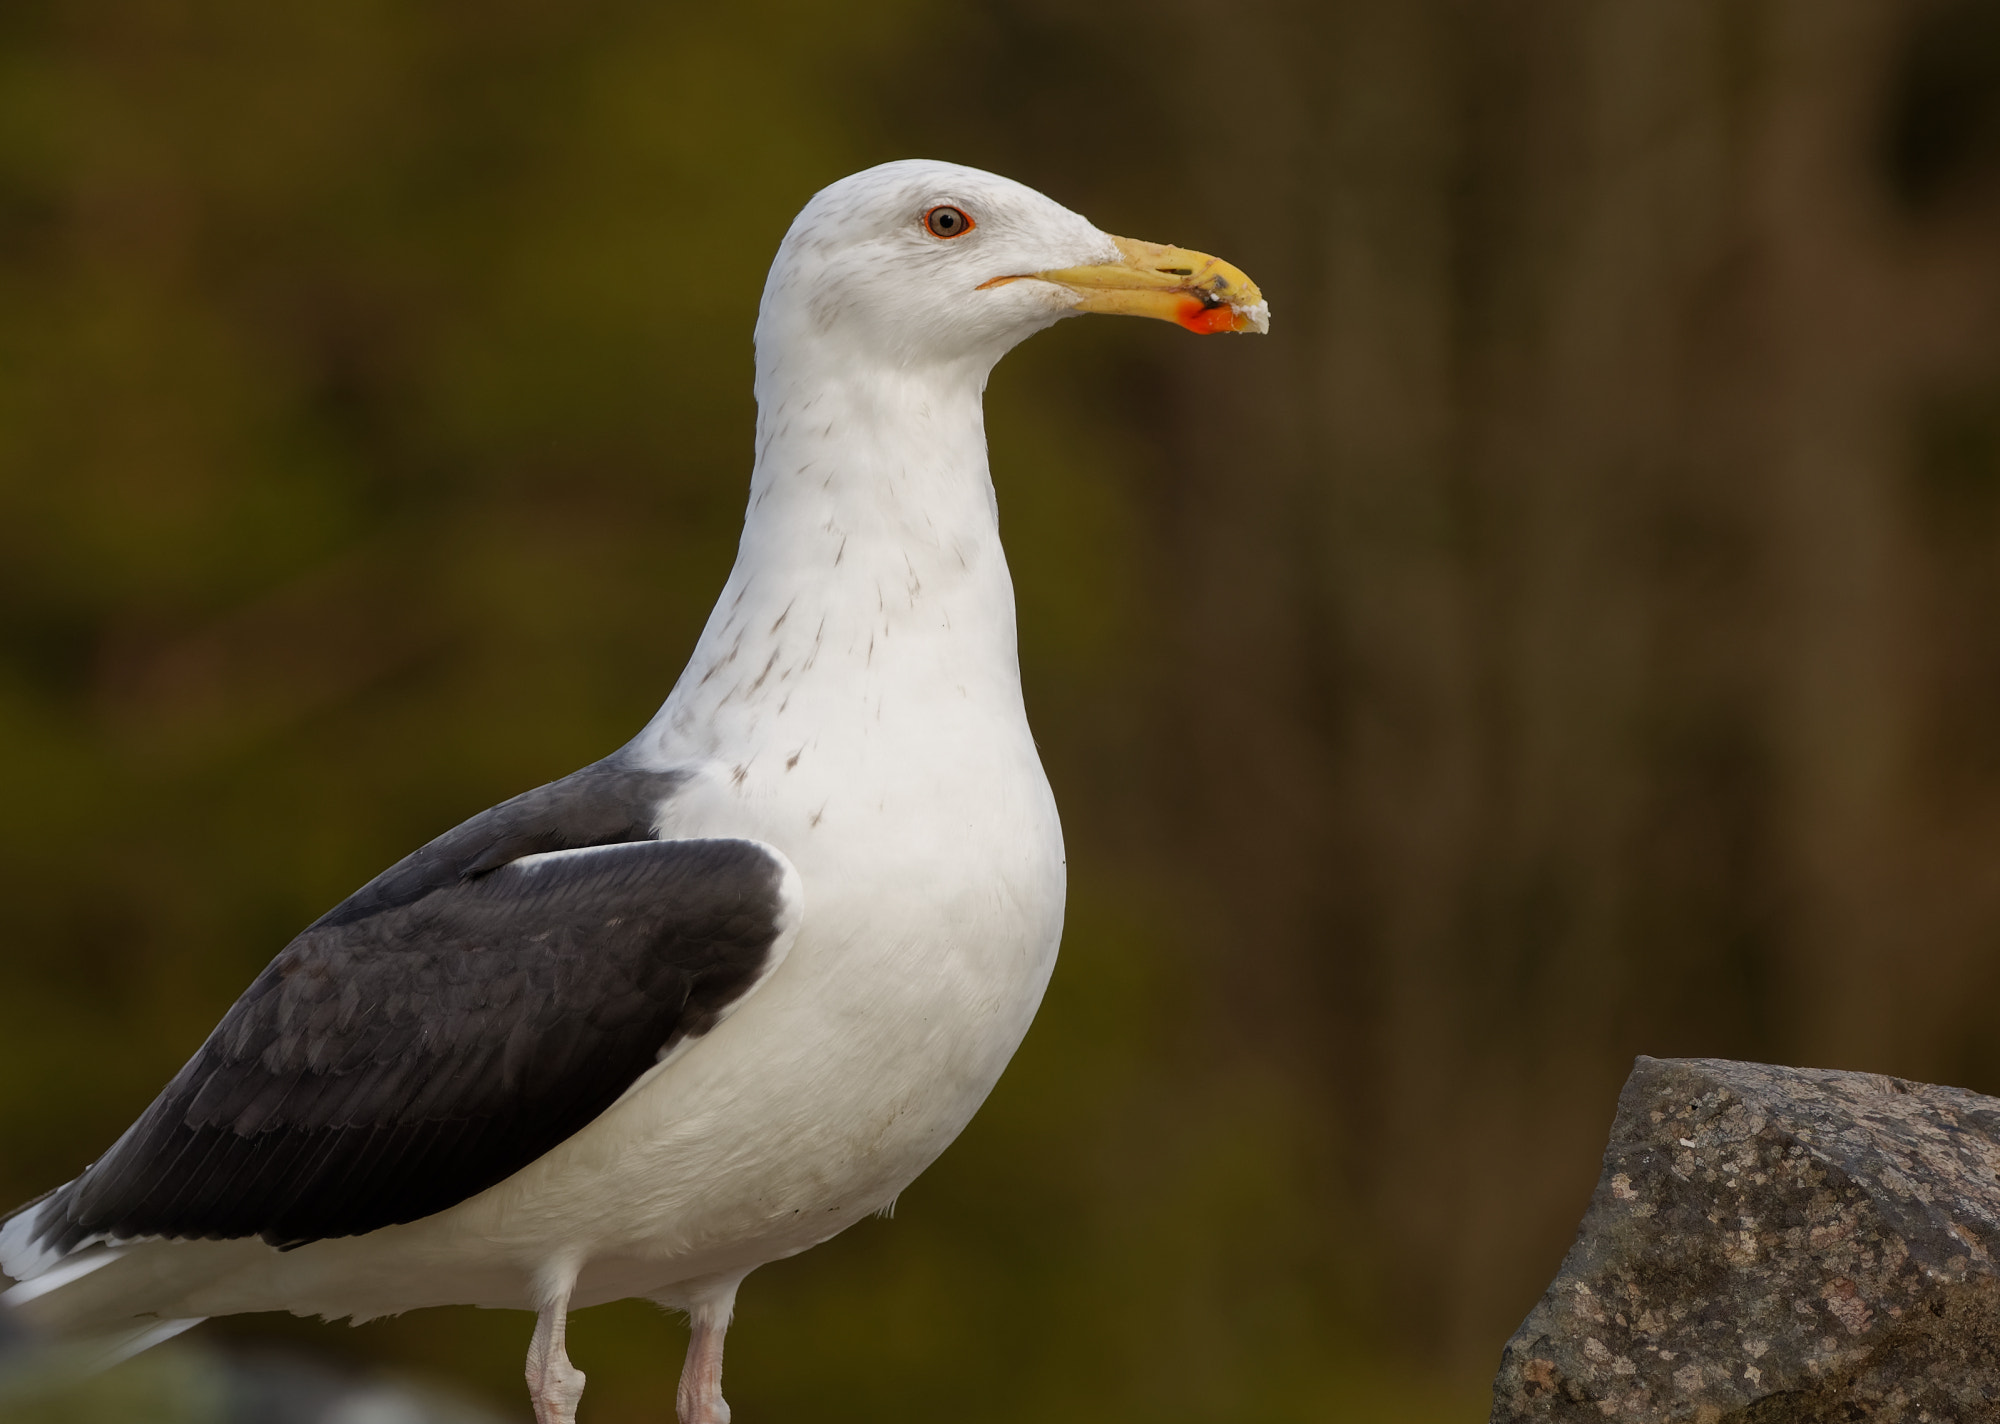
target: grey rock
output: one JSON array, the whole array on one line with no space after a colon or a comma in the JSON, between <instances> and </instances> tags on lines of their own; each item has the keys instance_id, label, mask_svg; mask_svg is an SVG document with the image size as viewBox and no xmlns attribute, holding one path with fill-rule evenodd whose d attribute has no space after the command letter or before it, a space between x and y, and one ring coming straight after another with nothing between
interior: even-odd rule
<instances>
[{"instance_id":1,"label":"grey rock","mask_svg":"<svg viewBox=\"0 0 2000 1424\"><path fill-rule=\"evenodd\" d=\"M1492 1420L1693 1421L1699 1424L1803 1424L1807 1421L2000 1421L2000 1098L1866 1074L1721 1061L1639 1059L1622 1092L1600 1179L1574 1245L1550 1288L1506 1347L1494 1388Z\"/></svg>"}]
</instances>

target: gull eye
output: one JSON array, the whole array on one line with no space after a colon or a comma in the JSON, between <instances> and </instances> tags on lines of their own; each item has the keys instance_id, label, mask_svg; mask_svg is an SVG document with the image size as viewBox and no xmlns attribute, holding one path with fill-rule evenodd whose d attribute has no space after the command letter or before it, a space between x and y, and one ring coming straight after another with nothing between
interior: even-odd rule
<instances>
[{"instance_id":1,"label":"gull eye","mask_svg":"<svg viewBox=\"0 0 2000 1424\"><path fill-rule=\"evenodd\" d=\"M940 205L927 210L923 219L926 230L934 236L943 239L955 238L973 229L975 224L970 216L961 208L950 205Z\"/></svg>"}]
</instances>

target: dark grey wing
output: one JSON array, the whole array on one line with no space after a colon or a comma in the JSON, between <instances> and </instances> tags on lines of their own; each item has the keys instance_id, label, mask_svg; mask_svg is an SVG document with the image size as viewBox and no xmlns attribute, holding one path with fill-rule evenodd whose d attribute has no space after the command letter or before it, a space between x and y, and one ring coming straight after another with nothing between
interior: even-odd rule
<instances>
[{"instance_id":1,"label":"dark grey wing","mask_svg":"<svg viewBox=\"0 0 2000 1424\"><path fill-rule=\"evenodd\" d=\"M536 853L652 840L662 806L686 779L682 773L648 771L628 766L616 755L496 805L433 840L375 878L316 922L314 928L350 923L416 899Z\"/></svg>"},{"instance_id":2,"label":"dark grey wing","mask_svg":"<svg viewBox=\"0 0 2000 1424\"><path fill-rule=\"evenodd\" d=\"M266 968L171 1084L104 1157L39 1208L36 1238L61 1251L96 1237L258 1237L282 1245L356 1234L434 1214L501 1181L588 1124L678 1041L704 1032L770 970L791 915L785 860L769 846L750 840L625 841L524 861L497 848L606 833L619 815L601 803L588 815L555 784L478 817L408 858L302 934Z\"/></svg>"}]
</instances>

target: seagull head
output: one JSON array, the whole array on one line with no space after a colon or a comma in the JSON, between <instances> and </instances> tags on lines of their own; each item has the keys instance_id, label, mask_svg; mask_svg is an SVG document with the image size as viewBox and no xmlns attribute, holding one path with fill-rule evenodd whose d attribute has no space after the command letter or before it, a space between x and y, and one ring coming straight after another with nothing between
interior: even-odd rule
<instances>
[{"instance_id":1,"label":"seagull head","mask_svg":"<svg viewBox=\"0 0 2000 1424\"><path fill-rule=\"evenodd\" d=\"M908 160L879 165L836 182L815 195L792 224L774 263L757 325L759 351L813 347L835 360L900 367L966 363L987 368L1018 341L1066 316L1093 312L1165 318L1195 332L1264 332L1269 311L1256 285L1232 265L1198 251L1110 236L1076 213L1023 184L984 171L938 161Z\"/></svg>"}]
</instances>

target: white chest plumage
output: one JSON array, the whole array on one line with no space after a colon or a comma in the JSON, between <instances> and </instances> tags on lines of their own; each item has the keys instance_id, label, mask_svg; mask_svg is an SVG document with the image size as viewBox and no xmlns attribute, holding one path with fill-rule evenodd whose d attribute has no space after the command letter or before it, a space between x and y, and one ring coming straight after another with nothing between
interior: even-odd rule
<instances>
[{"instance_id":1,"label":"white chest plumage","mask_svg":"<svg viewBox=\"0 0 2000 1424\"><path fill-rule=\"evenodd\" d=\"M577 1302L642 1293L674 1300L676 1282L728 1274L814 1244L891 1200L957 1135L992 1087L1032 1020L1054 964L1063 919L1064 861L1058 816L1025 719L1016 660L1013 601L986 464L976 383L939 381L900 392L917 408L885 409L879 388L858 411L840 385L819 388L803 413L782 397L769 401L740 559L679 685L630 750L641 764L685 777L660 810L662 838L742 837L773 845L796 867L804 895L799 931L781 966L729 1019L673 1057L602 1118L523 1172L441 1216L381 1235L383 1247L429 1260L447 1276L502 1247L528 1282L554 1241L578 1259ZM494 1304L519 1304L524 1287L493 1274ZM371 1313L367 1299L327 1299L336 1313Z\"/></svg>"},{"instance_id":2,"label":"white chest plumage","mask_svg":"<svg viewBox=\"0 0 2000 1424\"><path fill-rule=\"evenodd\" d=\"M1013 599L987 473L976 383L947 375L885 395L878 384L860 410L838 382L803 398L769 400L742 557L680 685L635 746L652 764L695 772L662 812L663 836L748 835L778 847L800 871L806 905L798 939L781 969L702 1050L671 1066L631 1104L636 1115L657 1100L667 1136L688 1105L726 1096L731 1130L773 1145L727 1144L761 1190L715 1190L721 1212L703 1248L744 1233L768 1254L772 1229L798 1250L893 1198L956 1134L986 1095L1026 1030L1052 969L1063 916L1064 870L1059 821L1023 712L1015 649ZM754 1109L743 1103L744 1076L727 1066L738 1046L766 1057ZM674 1203L675 1238L701 1234L691 1202ZM791 1072L769 1072L770 1044L786 1044Z\"/></svg>"}]
</instances>

